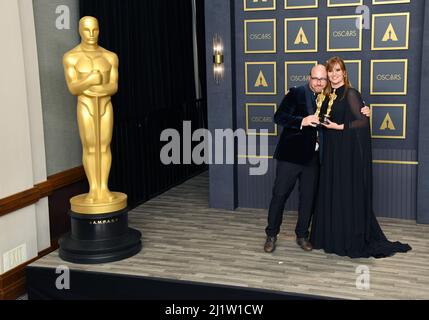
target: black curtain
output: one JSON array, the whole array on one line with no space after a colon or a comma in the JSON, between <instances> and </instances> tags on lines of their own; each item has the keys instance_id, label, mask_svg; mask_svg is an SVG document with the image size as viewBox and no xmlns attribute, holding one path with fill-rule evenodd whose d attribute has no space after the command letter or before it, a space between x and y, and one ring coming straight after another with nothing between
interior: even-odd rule
<instances>
[{"instance_id":1,"label":"black curtain","mask_svg":"<svg viewBox=\"0 0 429 320\"><path fill-rule=\"evenodd\" d=\"M192 4L190 0L80 0L80 17L89 15L98 18L100 26L100 46L119 54L119 92L112 98L115 120L112 148L113 161L109 184L112 191L121 191L128 194L130 207L134 207L179 183L207 169L206 165L163 165L160 160L160 151L165 142L160 142L161 132L167 128L174 128L182 134L183 121L192 121L192 129L207 128L207 114L206 99L196 100L194 72L192 33ZM204 28L204 18L200 16L198 29ZM205 13L200 3L198 15ZM198 40L204 41L200 30ZM205 67L199 71L205 74Z\"/></svg>"},{"instance_id":2,"label":"black curtain","mask_svg":"<svg viewBox=\"0 0 429 320\"><path fill-rule=\"evenodd\" d=\"M205 10L204 6L205 0L196 0L197 22L197 31L198 53L199 74L201 87L203 97L206 98L207 87L206 74L206 52L205 29L205 13L204 15Z\"/></svg>"}]
</instances>

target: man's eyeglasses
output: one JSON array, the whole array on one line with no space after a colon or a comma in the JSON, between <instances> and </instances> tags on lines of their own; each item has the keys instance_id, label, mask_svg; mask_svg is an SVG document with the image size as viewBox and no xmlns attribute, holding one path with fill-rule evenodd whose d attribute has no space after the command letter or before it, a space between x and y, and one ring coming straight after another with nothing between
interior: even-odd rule
<instances>
[{"instance_id":1,"label":"man's eyeglasses","mask_svg":"<svg viewBox=\"0 0 429 320\"><path fill-rule=\"evenodd\" d=\"M311 80L316 81L326 82L327 80L327 78L323 78L311 77Z\"/></svg>"}]
</instances>

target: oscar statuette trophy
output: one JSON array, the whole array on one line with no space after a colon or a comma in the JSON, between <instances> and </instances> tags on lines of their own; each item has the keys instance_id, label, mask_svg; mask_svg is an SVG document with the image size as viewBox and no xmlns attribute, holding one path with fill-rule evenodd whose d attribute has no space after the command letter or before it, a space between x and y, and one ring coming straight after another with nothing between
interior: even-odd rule
<instances>
[{"instance_id":1,"label":"oscar statuette trophy","mask_svg":"<svg viewBox=\"0 0 429 320\"><path fill-rule=\"evenodd\" d=\"M325 94L322 92L323 93L319 93L316 99L316 105L317 107L315 115L316 116L319 118L320 122L322 122L321 116L321 112L323 104L326 98ZM318 127L322 126L320 124L316 126L320 126Z\"/></svg>"},{"instance_id":2,"label":"oscar statuette trophy","mask_svg":"<svg viewBox=\"0 0 429 320\"><path fill-rule=\"evenodd\" d=\"M336 89L334 89L332 93L329 95L329 99L328 106L327 110L323 117L323 119L321 122L321 123L328 124L328 120L330 119L332 110L332 107L334 103L337 98L336 91Z\"/></svg>"},{"instance_id":3,"label":"oscar statuette trophy","mask_svg":"<svg viewBox=\"0 0 429 320\"><path fill-rule=\"evenodd\" d=\"M82 43L64 55L63 62L66 81L69 90L77 99L77 117L79 132L83 150L83 164L89 185L89 193L73 197L70 201L71 232L60 239L59 243L60 247L59 255L62 259L73 263L92 264L104 263L126 259L138 253L142 247L140 232L128 227L127 195L119 192L111 192L108 187L108 180L112 159L110 144L112 139L113 127L113 108L110 97L118 91L118 58L116 54L98 46L99 26L97 19L93 17L83 17L79 23L79 31Z\"/></svg>"}]
</instances>

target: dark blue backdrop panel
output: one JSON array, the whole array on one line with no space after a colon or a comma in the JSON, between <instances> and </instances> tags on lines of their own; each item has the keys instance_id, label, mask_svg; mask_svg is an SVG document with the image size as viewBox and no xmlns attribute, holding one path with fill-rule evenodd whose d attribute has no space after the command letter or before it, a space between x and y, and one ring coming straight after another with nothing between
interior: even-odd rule
<instances>
[{"instance_id":1,"label":"dark blue backdrop panel","mask_svg":"<svg viewBox=\"0 0 429 320\"><path fill-rule=\"evenodd\" d=\"M425 1L425 17L423 43L423 51L421 71L421 89L420 112L419 141L419 151L418 190L418 197L417 220L420 223L429 223L429 110L428 106L429 102L429 91L427 85L429 82L429 1Z\"/></svg>"},{"instance_id":2,"label":"dark blue backdrop panel","mask_svg":"<svg viewBox=\"0 0 429 320\"><path fill-rule=\"evenodd\" d=\"M372 32L371 28L362 30L362 47L360 51L327 52L327 17L355 15L356 7L327 7L327 0L319 0L319 8L284 10L284 0L276 0L276 10L252 11L244 11L243 0L226 1L222 0L206 1L207 52L209 128L246 128L246 103L254 103L279 104L285 93L285 62L316 61L322 63L335 54L347 60L361 60L361 82L362 94L367 104L384 105L406 105L405 139L373 138L374 178L374 210L378 216L383 216L416 220L429 223L429 139L429 130L426 125L429 121L429 112L425 105L429 98L429 91L422 87L420 83L429 83L429 11L427 1L421 0L412 0L407 4L372 5L372 0L363 0L370 12L369 23L373 14L391 14L405 12L410 12L409 45L408 50L372 50L371 38ZM212 166L210 170L210 204L215 207L233 208L236 206L254 208L268 208L275 174L275 160L269 158L269 170L265 176L250 176L248 165L228 166ZM389 59L408 59L407 95L371 95L370 81L371 75L371 60L386 60ZM318 52L286 53L284 45L284 19L303 18L318 18ZM245 53L245 37L244 30L245 20L276 19L276 53ZM246 95L245 66L247 62L276 62L277 94ZM215 31L224 37L226 78L220 85L216 85L210 77L212 73L211 40ZM298 206L296 189L287 204L287 209L296 210ZM269 136L269 151L272 156L279 137ZM256 90L264 91L262 87ZM278 135L282 132L279 127Z\"/></svg>"},{"instance_id":3,"label":"dark blue backdrop panel","mask_svg":"<svg viewBox=\"0 0 429 320\"><path fill-rule=\"evenodd\" d=\"M328 17L356 15L356 7L327 7L327 0L319 0L319 8L306 9L284 10L284 0L277 0L276 10L258 11L244 11L242 0L235 0L236 58L237 128L244 128L246 124L245 103L275 103L279 104L285 93L285 62L304 61L316 61L323 63L331 56L338 55L347 60L361 60L361 74L362 94L367 104L406 104L406 122L405 139L373 139L374 159L374 209L378 216L382 216L409 219L416 219L417 209L417 156L419 132L418 128L420 93L422 46L425 1L413 0L407 4L372 5L372 1L363 1L369 10L371 21L372 14L384 14L404 12L410 12L409 50L372 50L371 40L372 28L362 30L362 47L360 51L345 51L327 52L327 25ZM408 89L406 95L370 95L371 60L408 59ZM275 160L270 160L268 173L264 176L249 176L248 168L238 168L238 203L239 207L268 208L275 174ZM318 52L285 53L285 18L313 18L318 17ZM245 62L259 62L277 62L277 95L245 95ZM266 19L276 19L276 53L245 53L244 24L245 20L263 20ZM287 204L287 209L296 210L298 206L296 189ZM274 150L279 137L269 137L270 150ZM307 40L312 42L309 35Z\"/></svg>"}]
</instances>

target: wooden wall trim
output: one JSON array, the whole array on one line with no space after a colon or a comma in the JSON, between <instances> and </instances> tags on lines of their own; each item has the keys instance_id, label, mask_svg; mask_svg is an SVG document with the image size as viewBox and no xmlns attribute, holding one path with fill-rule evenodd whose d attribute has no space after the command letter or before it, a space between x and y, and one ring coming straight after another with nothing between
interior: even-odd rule
<instances>
[{"instance_id":1,"label":"wooden wall trim","mask_svg":"<svg viewBox=\"0 0 429 320\"><path fill-rule=\"evenodd\" d=\"M53 245L39 253L37 257L30 260L8 272L0 276L0 300L14 300L26 293L26 274L25 270L28 265L32 263L50 253L58 249L58 244L55 240Z\"/></svg>"},{"instance_id":2,"label":"wooden wall trim","mask_svg":"<svg viewBox=\"0 0 429 320\"><path fill-rule=\"evenodd\" d=\"M48 177L47 181L37 184L32 188L8 197L0 199L0 217L23 208L24 208L37 202L41 199L51 195L55 191L64 187L83 180L86 176L82 165L80 166Z\"/></svg>"}]
</instances>

